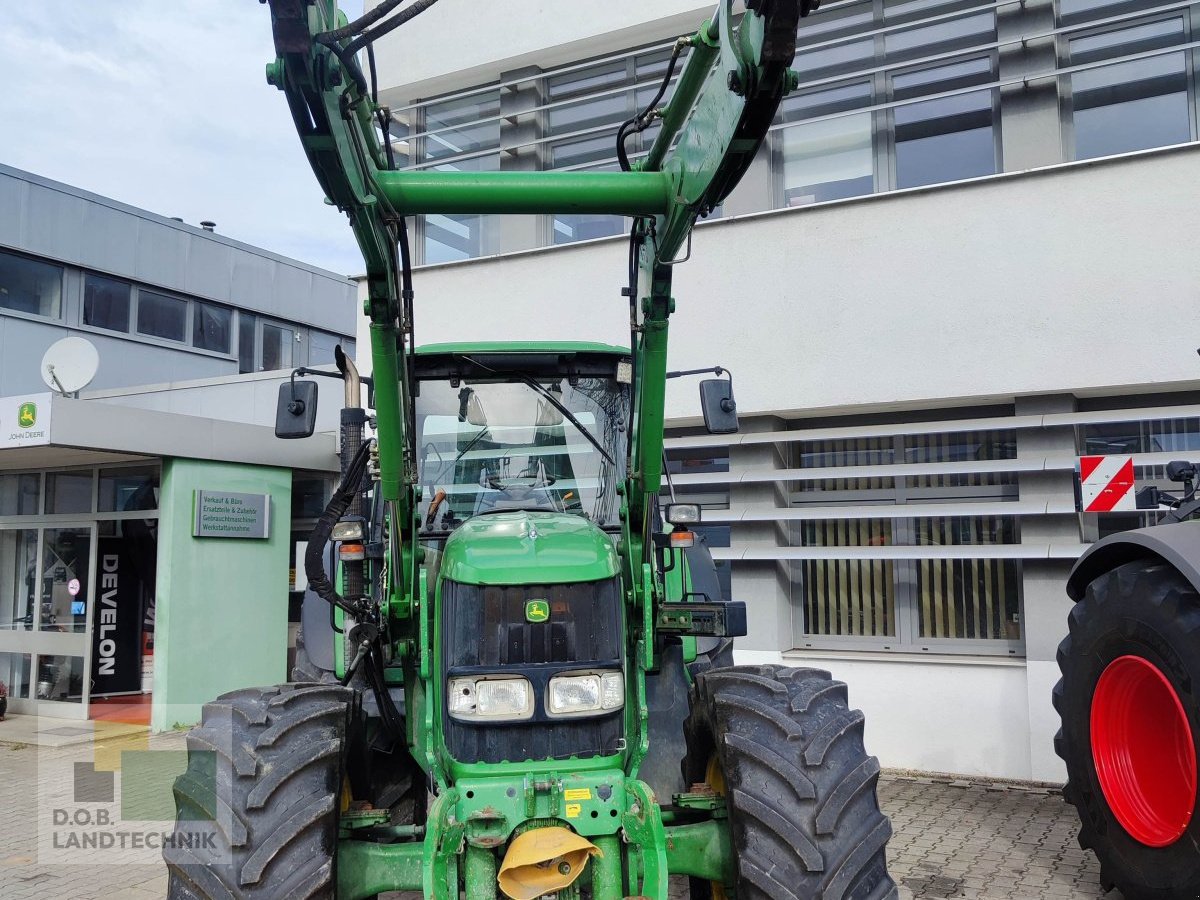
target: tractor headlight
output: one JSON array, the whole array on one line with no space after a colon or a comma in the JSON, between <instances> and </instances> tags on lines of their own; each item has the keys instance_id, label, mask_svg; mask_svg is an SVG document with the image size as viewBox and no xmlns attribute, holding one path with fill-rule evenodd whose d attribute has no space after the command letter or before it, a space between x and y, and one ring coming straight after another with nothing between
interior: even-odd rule
<instances>
[{"instance_id":1,"label":"tractor headlight","mask_svg":"<svg viewBox=\"0 0 1200 900\"><path fill-rule=\"evenodd\" d=\"M363 541L365 520L360 517L342 519L335 523L331 530L331 538L335 541Z\"/></svg>"},{"instance_id":2,"label":"tractor headlight","mask_svg":"<svg viewBox=\"0 0 1200 900\"><path fill-rule=\"evenodd\" d=\"M552 716L574 716L618 709L623 706L624 698L623 675L619 672L605 672L558 676L550 679L546 700L547 713Z\"/></svg>"},{"instance_id":3,"label":"tractor headlight","mask_svg":"<svg viewBox=\"0 0 1200 900\"><path fill-rule=\"evenodd\" d=\"M533 712L533 691L530 682L522 677L460 677L450 679L447 691L448 713L452 718L473 721L519 720L530 718Z\"/></svg>"}]
</instances>

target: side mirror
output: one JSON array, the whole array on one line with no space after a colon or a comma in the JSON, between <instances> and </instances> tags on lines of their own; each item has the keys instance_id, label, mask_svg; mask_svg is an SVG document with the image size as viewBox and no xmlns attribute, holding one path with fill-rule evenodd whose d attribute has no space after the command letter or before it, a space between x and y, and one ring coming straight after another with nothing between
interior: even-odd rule
<instances>
[{"instance_id":1,"label":"side mirror","mask_svg":"<svg viewBox=\"0 0 1200 900\"><path fill-rule=\"evenodd\" d=\"M275 426L275 434L277 438L294 439L311 437L315 430L318 392L316 382L291 380L280 385L278 396Z\"/></svg>"},{"instance_id":2,"label":"side mirror","mask_svg":"<svg viewBox=\"0 0 1200 900\"><path fill-rule=\"evenodd\" d=\"M736 433L739 429L738 421L731 380L717 378L700 381L700 399L706 430L711 434L723 434Z\"/></svg>"},{"instance_id":3,"label":"side mirror","mask_svg":"<svg viewBox=\"0 0 1200 900\"><path fill-rule=\"evenodd\" d=\"M1175 482L1182 482L1186 480L1195 480L1197 472L1195 464L1186 461L1178 460L1168 462L1166 469L1166 476L1168 480Z\"/></svg>"}]
</instances>

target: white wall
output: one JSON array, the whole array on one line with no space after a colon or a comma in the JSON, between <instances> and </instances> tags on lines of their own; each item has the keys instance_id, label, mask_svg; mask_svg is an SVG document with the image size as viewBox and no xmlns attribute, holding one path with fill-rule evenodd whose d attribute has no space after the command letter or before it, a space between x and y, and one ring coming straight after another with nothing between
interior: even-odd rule
<instances>
[{"instance_id":1,"label":"white wall","mask_svg":"<svg viewBox=\"0 0 1200 900\"><path fill-rule=\"evenodd\" d=\"M672 367L727 365L735 374L739 407L744 413L928 405L953 398L990 398L1042 392L1101 392L1136 385L1182 388L1200 384L1195 335L1182 324L1194 308L1200 267L1192 236L1200 232L1200 187L1193 176L1200 147L1191 147L748 217L698 228L692 260L676 269L670 359ZM627 344L626 305L619 293L625 276L626 245L619 239L419 269L415 276L417 343L476 339L588 339ZM675 383L669 396L669 416L696 416L695 386Z\"/></svg>"},{"instance_id":2,"label":"white wall","mask_svg":"<svg viewBox=\"0 0 1200 900\"><path fill-rule=\"evenodd\" d=\"M534 64L545 68L695 32L716 7L713 0L698 4L693 0L610 0L603 5L603 12L582 14L577 4L540 0L513 0L501 3L471 3L441 2L375 43L383 101L398 107L418 98L474 87L499 78L501 73ZM368 0L368 9L378 4Z\"/></svg>"},{"instance_id":3,"label":"white wall","mask_svg":"<svg viewBox=\"0 0 1200 900\"><path fill-rule=\"evenodd\" d=\"M738 664L780 663L828 670L847 685L850 706L865 712L865 747L887 768L988 777L1059 782L1065 777L1065 770L1052 749L1053 730L1031 729L1026 667L1021 661L941 658L925 661L903 656L888 658L867 654L853 656L776 654L771 652L737 651ZM1049 706L1050 688L1046 686L1044 701Z\"/></svg>"}]
</instances>

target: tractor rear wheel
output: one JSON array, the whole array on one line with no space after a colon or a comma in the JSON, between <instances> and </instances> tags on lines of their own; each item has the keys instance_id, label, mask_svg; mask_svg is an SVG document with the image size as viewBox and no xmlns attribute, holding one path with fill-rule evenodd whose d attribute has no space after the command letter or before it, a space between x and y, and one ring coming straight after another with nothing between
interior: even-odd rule
<instances>
[{"instance_id":1,"label":"tractor rear wheel","mask_svg":"<svg viewBox=\"0 0 1200 900\"><path fill-rule=\"evenodd\" d=\"M1057 656L1062 675L1052 695L1062 726L1055 739L1055 750L1065 761L1069 778L1063 790L1065 799L1077 808L1081 821L1080 846L1094 851L1101 864L1101 881L1106 887L1117 886L1128 900L1159 900L1200 896L1200 820L1198 815L1197 738L1200 733L1200 594L1170 565L1142 560L1127 563L1095 579L1069 615L1069 633L1059 646Z\"/></svg>"},{"instance_id":2,"label":"tractor rear wheel","mask_svg":"<svg viewBox=\"0 0 1200 900\"><path fill-rule=\"evenodd\" d=\"M736 892L739 900L893 900L899 894L886 869L885 845L892 832L889 820L879 809L875 790L880 769L877 759L866 754L862 741L863 713L848 708L846 684L832 680L828 672L779 666L739 666L711 670L698 676L690 697L691 712L684 726L688 752L682 767L685 783L706 784L726 797L736 871ZM725 897L723 885L691 879L693 900Z\"/></svg>"},{"instance_id":3,"label":"tractor rear wheel","mask_svg":"<svg viewBox=\"0 0 1200 900\"><path fill-rule=\"evenodd\" d=\"M202 722L187 737L188 767L174 784L177 818L175 833L162 851L169 870L168 897L172 900L196 900L200 898L334 898L336 891L335 865L340 807L346 790L348 743L358 714L356 694L339 686L290 684L269 688L244 689L223 695L204 707Z\"/></svg>"}]
</instances>

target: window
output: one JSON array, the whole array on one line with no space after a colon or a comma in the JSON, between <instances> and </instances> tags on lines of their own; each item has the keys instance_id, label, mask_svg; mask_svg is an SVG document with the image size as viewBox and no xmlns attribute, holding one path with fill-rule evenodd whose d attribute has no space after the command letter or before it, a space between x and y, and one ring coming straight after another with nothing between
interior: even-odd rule
<instances>
[{"instance_id":1,"label":"window","mask_svg":"<svg viewBox=\"0 0 1200 900\"><path fill-rule=\"evenodd\" d=\"M343 345L343 350L352 355L353 350L344 339L339 336L316 330L310 332L308 365L332 364L335 360L335 348L339 343Z\"/></svg>"},{"instance_id":2,"label":"window","mask_svg":"<svg viewBox=\"0 0 1200 900\"><path fill-rule=\"evenodd\" d=\"M438 171L497 171L500 167L499 149L500 141L500 100L498 89L427 104L420 109L424 132L413 138L418 149L416 156L418 168L432 168ZM423 261L428 264L475 258L491 250L484 238L487 217L476 215L429 215L422 218L420 227Z\"/></svg>"},{"instance_id":3,"label":"window","mask_svg":"<svg viewBox=\"0 0 1200 900\"><path fill-rule=\"evenodd\" d=\"M125 333L129 332L132 285L126 282L103 276L87 273L84 277L84 299L83 324Z\"/></svg>"},{"instance_id":4,"label":"window","mask_svg":"<svg viewBox=\"0 0 1200 900\"><path fill-rule=\"evenodd\" d=\"M225 353L230 352L232 333L232 309L197 301L193 303L193 347Z\"/></svg>"},{"instance_id":5,"label":"window","mask_svg":"<svg viewBox=\"0 0 1200 900\"><path fill-rule=\"evenodd\" d=\"M1071 117L1076 159L1085 159L1185 142L1192 139L1186 55L1181 51L1151 55L1075 72L1069 76ZM1183 18L1169 19L1075 38L1069 42L1070 65L1076 66L1175 46L1186 41Z\"/></svg>"},{"instance_id":6,"label":"window","mask_svg":"<svg viewBox=\"0 0 1200 900\"><path fill-rule=\"evenodd\" d=\"M998 429L798 442L792 445L795 468L813 470L813 477L793 481L792 507L811 516L792 523L791 542L795 547L838 548L827 557L790 562L792 596L803 616L795 641L805 647L855 643L892 649L955 649L942 641L974 641L973 649L1010 654L1020 651L1021 564L1018 560L989 558L988 546L1020 543L1018 517L991 513L921 517L920 504L966 502L985 505L1018 499L1014 475L1003 471L941 472L936 468L945 463L1006 460L1016 458L1016 435L1012 430ZM978 558L948 558L941 547L981 547ZM861 507L861 515L842 518L838 508ZM905 464L904 477L888 476L887 467ZM893 548L930 548L925 556ZM855 473L855 467L871 467L871 472Z\"/></svg>"},{"instance_id":7,"label":"window","mask_svg":"<svg viewBox=\"0 0 1200 900\"><path fill-rule=\"evenodd\" d=\"M246 374L256 371L255 360L256 342L255 338L256 326L256 316L239 310L238 317L238 350L239 374Z\"/></svg>"},{"instance_id":8,"label":"window","mask_svg":"<svg viewBox=\"0 0 1200 900\"><path fill-rule=\"evenodd\" d=\"M100 470L98 486L98 508L100 512L117 512L158 509L159 467L155 466L129 466Z\"/></svg>"},{"instance_id":9,"label":"window","mask_svg":"<svg viewBox=\"0 0 1200 900\"><path fill-rule=\"evenodd\" d=\"M62 288L64 271L62 267L6 252L0 252L0 308L51 318L58 318L61 313Z\"/></svg>"},{"instance_id":10,"label":"window","mask_svg":"<svg viewBox=\"0 0 1200 900\"><path fill-rule=\"evenodd\" d=\"M141 334L181 342L186 340L187 313L188 303L184 300L160 294L141 288L138 293L137 318L137 331Z\"/></svg>"},{"instance_id":11,"label":"window","mask_svg":"<svg viewBox=\"0 0 1200 900\"><path fill-rule=\"evenodd\" d=\"M45 514L87 513L92 511L92 496L93 474L91 470L47 472L46 483Z\"/></svg>"},{"instance_id":12,"label":"window","mask_svg":"<svg viewBox=\"0 0 1200 900\"><path fill-rule=\"evenodd\" d=\"M971 91L895 107L894 111L895 187L906 188L993 174L997 171L997 156L993 120L993 91ZM900 101L933 93L945 93L995 81L991 58L980 58L944 66L896 75L892 80L894 100Z\"/></svg>"},{"instance_id":13,"label":"window","mask_svg":"<svg viewBox=\"0 0 1200 900\"><path fill-rule=\"evenodd\" d=\"M293 347L295 340L295 334L292 329L277 325L262 323L262 350L261 357L262 361L261 370L270 371L293 367Z\"/></svg>"},{"instance_id":14,"label":"window","mask_svg":"<svg viewBox=\"0 0 1200 900\"><path fill-rule=\"evenodd\" d=\"M23 515L36 515L39 511L40 476L36 473L0 474L0 516Z\"/></svg>"},{"instance_id":15,"label":"window","mask_svg":"<svg viewBox=\"0 0 1200 900\"><path fill-rule=\"evenodd\" d=\"M827 90L811 92L784 100L782 116L785 123L794 123L782 130L777 140L781 147L781 173L784 184L784 203L789 206L840 199L872 193L875 188L875 166L872 139L872 115L866 112L853 115L836 115L845 111L870 105L872 93L870 83L857 83Z\"/></svg>"},{"instance_id":16,"label":"window","mask_svg":"<svg viewBox=\"0 0 1200 900\"><path fill-rule=\"evenodd\" d=\"M619 171L616 155L616 134L621 124L649 104L665 76L670 51L658 50L635 56L615 59L546 79L550 106L547 116L550 135L564 137L549 144L546 168L585 171ZM621 234L628 230L627 220L622 216L601 214L555 214L552 223L552 243L560 244ZM625 145L631 159L648 151L660 128L657 123L640 133L631 135ZM682 68L681 62L676 69L677 74Z\"/></svg>"}]
</instances>

